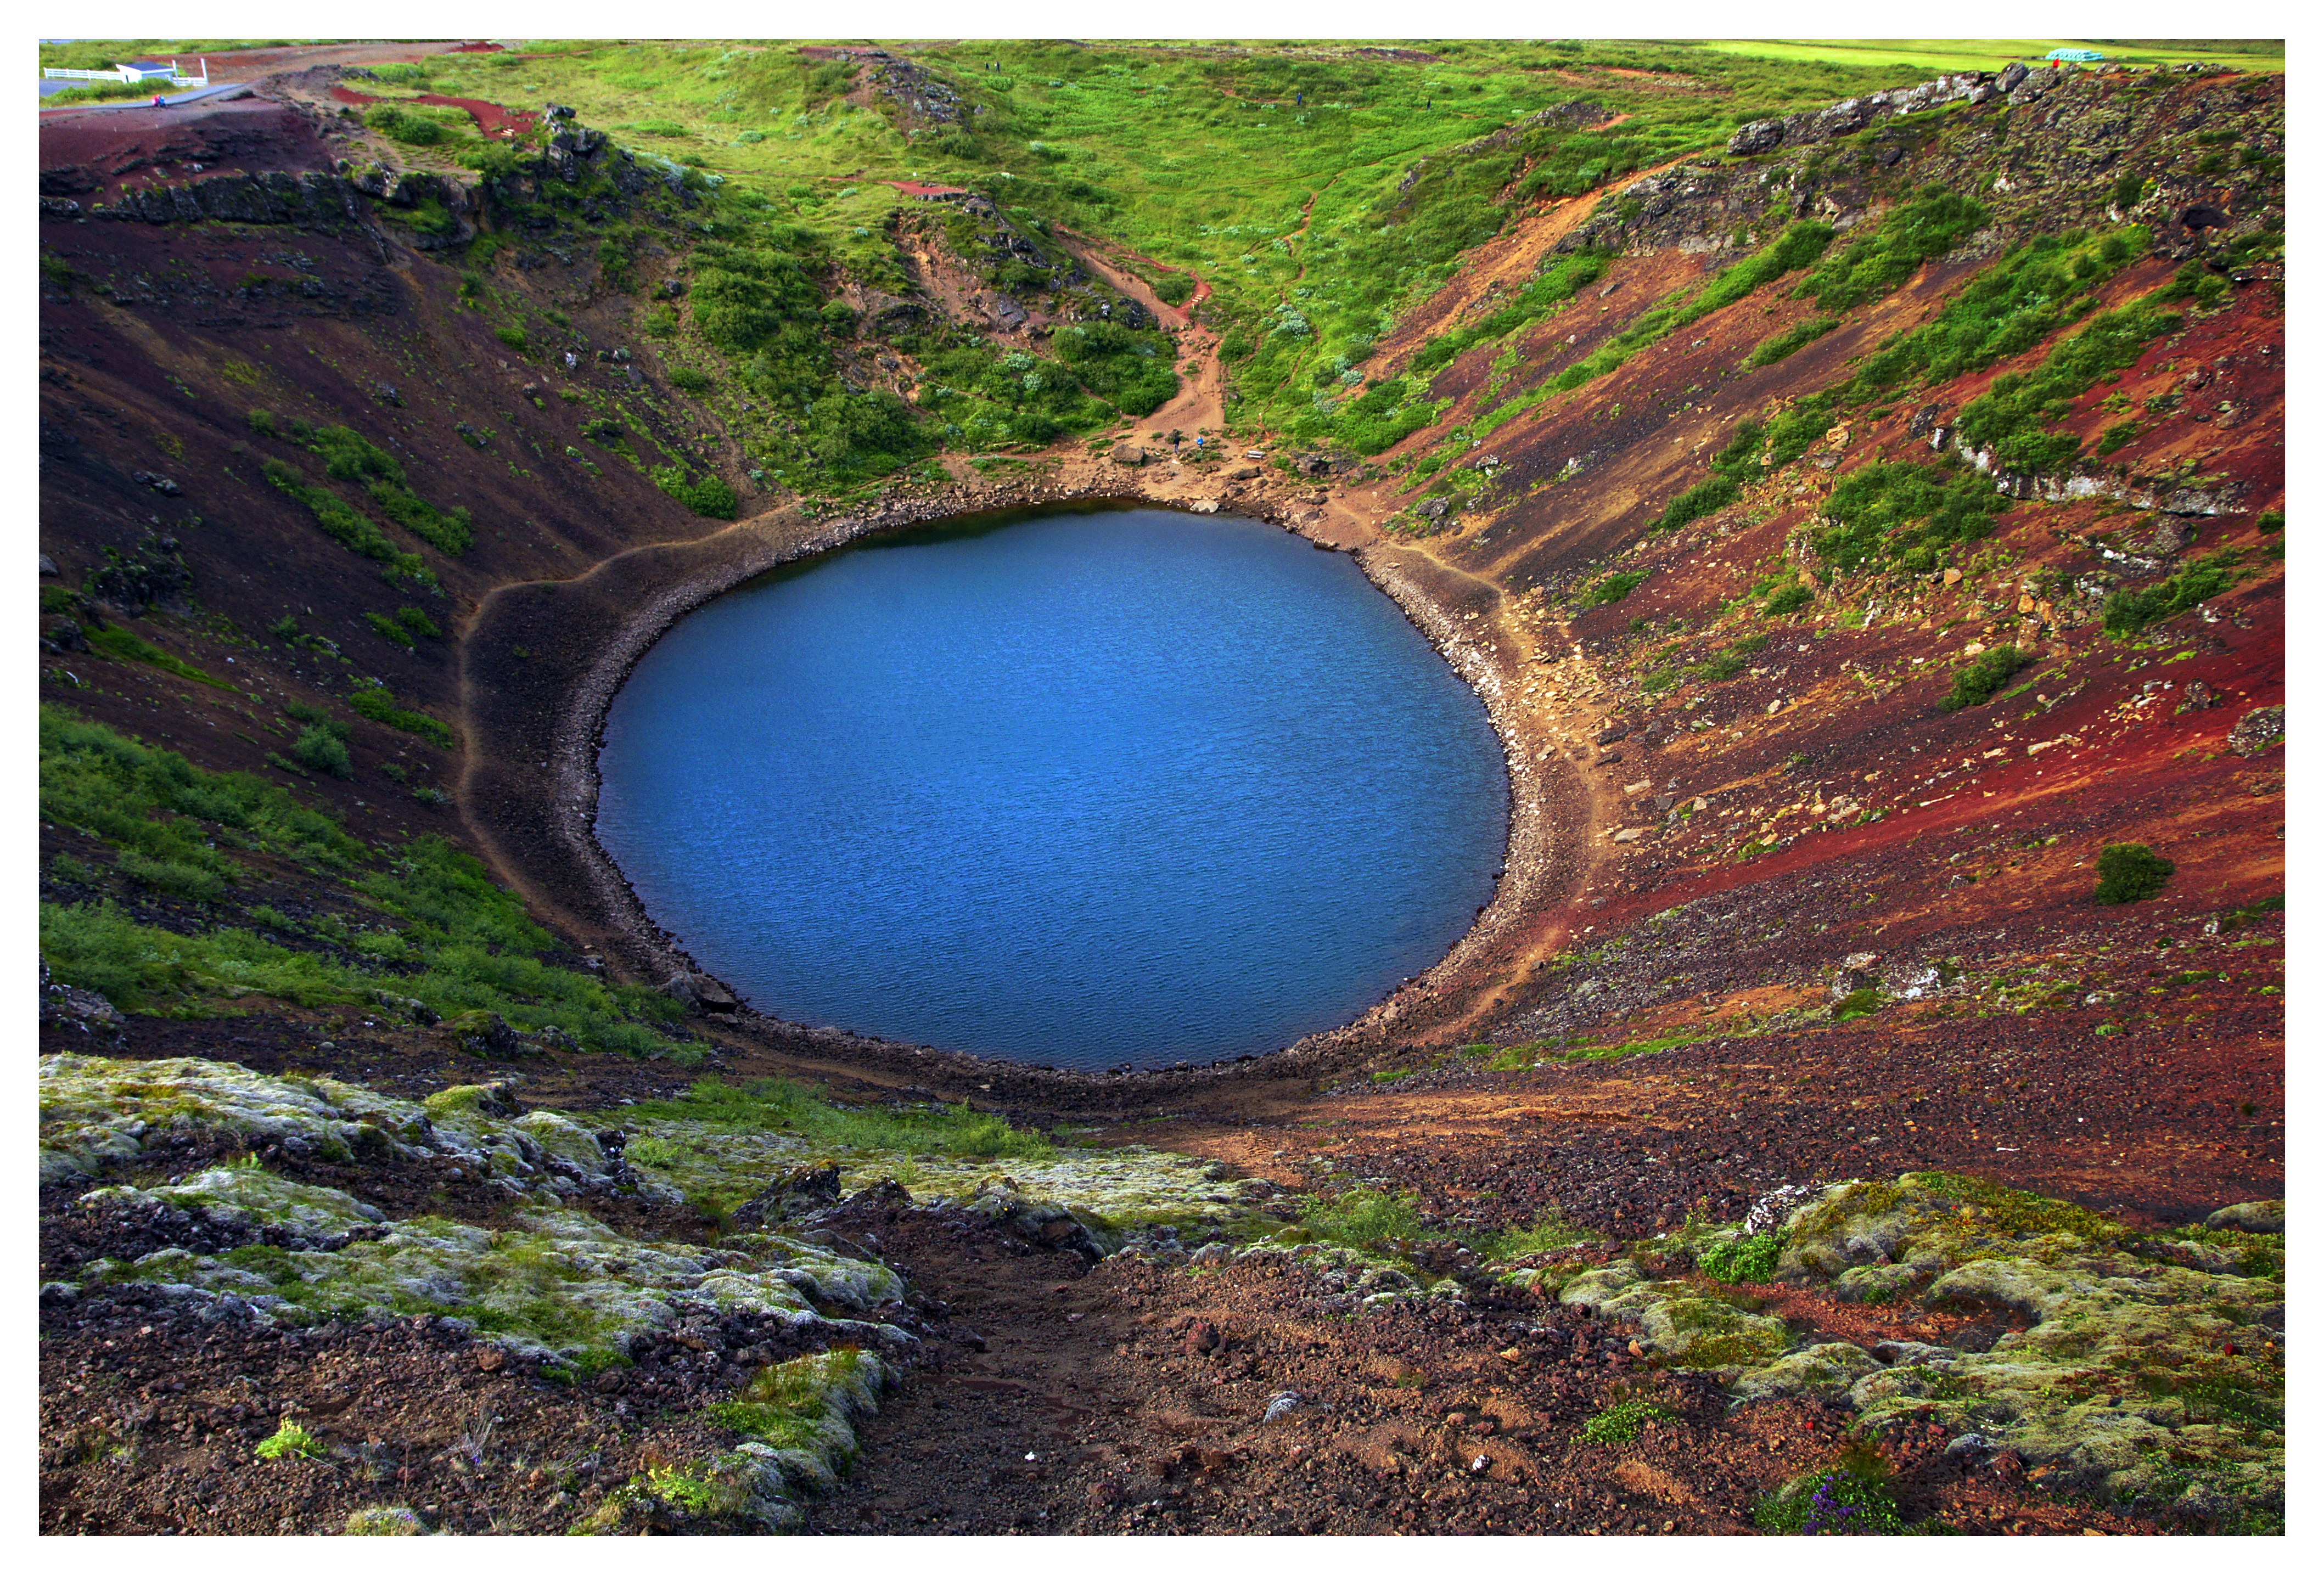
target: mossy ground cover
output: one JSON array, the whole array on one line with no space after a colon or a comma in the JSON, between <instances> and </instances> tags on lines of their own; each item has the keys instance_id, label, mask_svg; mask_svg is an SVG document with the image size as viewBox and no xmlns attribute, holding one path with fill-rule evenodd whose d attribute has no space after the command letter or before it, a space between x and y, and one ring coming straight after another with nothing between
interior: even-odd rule
<instances>
[{"instance_id":1,"label":"mossy ground cover","mask_svg":"<svg viewBox=\"0 0 2324 1575\"><path fill-rule=\"evenodd\" d=\"M169 894L223 904L257 874L240 854L282 857L340 890L355 920L330 914L296 922L269 908L186 934L142 922L110 901L41 905L41 953L57 981L99 992L124 1010L175 1017L232 1015L269 1000L303 1008L394 1001L393 1010L426 1008L426 1021L471 1012L494 1012L525 1033L554 1033L583 1048L638 1055L688 1055L663 1031L684 1015L675 1001L644 987L616 985L546 959L558 947L513 895L493 883L479 862L433 835L376 850L350 838L333 815L254 776L203 771L175 752L145 746L58 706L42 708L42 812L44 820L80 830L117 849L123 874Z\"/></svg>"},{"instance_id":2,"label":"mossy ground cover","mask_svg":"<svg viewBox=\"0 0 2324 1575\"><path fill-rule=\"evenodd\" d=\"M591 124L724 180L733 216L807 234L809 249L879 289L902 282L888 226L908 200L886 180L956 183L986 195L1029 235L1060 225L1115 240L1212 284L1205 317L1222 329L1231 382L1229 419L1373 450L1434 414L1411 387L1388 396L1364 389L1364 364L1401 309L1443 281L1464 251L1501 230L1515 202L1574 196L1673 157L1718 148L1738 124L1914 79L1911 68L1767 61L1683 48L1473 41L1434 45L1425 64L1367 59L1339 49L980 41L912 49L905 65L934 72L961 102L959 119L916 123L872 80L888 67L816 60L788 47L720 43L545 45L502 57L440 57L427 67L437 91L501 101L574 103ZM1667 70L1675 62L1708 85L1699 97L1642 92L1606 68ZM1560 273L1525 317L1570 293L1579 281ZM1596 114L1546 115L1585 99ZM1591 71L1587 89L1554 73Z\"/></svg>"},{"instance_id":3,"label":"mossy ground cover","mask_svg":"<svg viewBox=\"0 0 2324 1575\"><path fill-rule=\"evenodd\" d=\"M1902 1421L1937 1422L1951 1433L1976 1432L2047 1474L2122 1508L2175 1514L2250 1530L2282 1524L2284 1414L2282 1236L2199 1226L2145 1231L2072 1203L1948 1173L1911 1173L1888 1181L1829 1185L1757 1232L1697 1220L1609 1262L1535 1261L1499 1275L1511 1289L1536 1291L1634 1326L1652 1364L1707 1373L1738 1403L1796 1395L1848 1406L1867 1439ZM1913 1297L1937 1310L2004 1312L2027 1322L1982 1350L1910 1344L1882 1358L1846 1340L1804 1344L1781 1320L1760 1311L1749 1285L1772 1279L1872 1304ZM1804 1474L1763 1506L1763 1525L1795 1532L1842 1463ZM1696 1276L1669 1277L1691 1259Z\"/></svg>"},{"instance_id":4,"label":"mossy ground cover","mask_svg":"<svg viewBox=\"0 0 2324 1575\"><path fill-rule=\"evenodd\" d=\"M1233 1225L1252 1211L1239 1184L1220 1183L1209 1163L1145 1147L1060 1145L989 1113L941 1105L844 1106L828 1102L818 1091L780 1080L761 1080L738 1087L706 1079L680 1099L641 1102L622 1110L623 1120L635 1133L625 1152L631 1163L714 1214L729 1211L758 1193L770 1179L798 1168L835 1165L847 1191L892 1179L918 1196L992 1202L1019 1199L1064 1208L1101 1239L1119 1243L1119 1232L1145 1226Z\"/></svg>"}]
</instances>

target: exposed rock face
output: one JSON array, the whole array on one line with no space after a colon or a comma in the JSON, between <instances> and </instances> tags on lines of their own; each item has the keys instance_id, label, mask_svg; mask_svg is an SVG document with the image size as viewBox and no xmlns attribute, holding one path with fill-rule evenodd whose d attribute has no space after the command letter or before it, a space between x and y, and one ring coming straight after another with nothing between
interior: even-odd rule
<instances>
[{"instance_id":1,"label":"exposed rock face","mask_svg":"<svg viewBox=\"0 0 2324 1575\"><path fill-rule=\"evenodd\" d=\"M2239 755L2248 758L2263 752L2282 739L2285 732L2285 709L2279 705L2255 709L2241 719L2228 733L2227 741L2230 749Z\"/></svg>"},{"instance_id":2,"label":"exposed rock face","mask_svg":"<svg viewBox=\"0 0 2324 1575\"><path fill-rule=\"evenodd\" d=\"M2281 1199L2251 1201L2230 1205L2215 1211L2207 1218L2206 1224L2214 1230L2234 1230L2260 1234L2281 1234L2284 1231L2285 1206Z\"/></svg>"},{"instance_id":3,"label":"exposed rock face","mask_svg":"<svg viewBox=\"0 0 2324 1575\"><path fill-rule=\"evenodd\" d=\"M2015 68L2002 74L1962 73L1738 128L1727 148L1736 165L1711 159L1638 180L1617 191L1557 244L1556 251L1722 250L1738 224L1758 228L1811 216L1841 223L1901 197L1894 170L1914 185L1933 181L1978 194L2000 227L2054 231L2086 223L2120 223L2135 216L2153 231L2157 254L2184 261L2231 233L2281 221L2281 196L2266 178L2227 171L2225 187L2195 177L2192 160L2178 156L2198 133L2277 153L2284 143L2281 87L2265 80L2126 92L2118 78L2079 71ZM2115 208L2115 179L2129 159L2160 171L2127 211ZM2006 100L2010 110L2005 136L1995 115L1956 116L1943 137L1928 109Z\"/></svg>"}]
</instances>

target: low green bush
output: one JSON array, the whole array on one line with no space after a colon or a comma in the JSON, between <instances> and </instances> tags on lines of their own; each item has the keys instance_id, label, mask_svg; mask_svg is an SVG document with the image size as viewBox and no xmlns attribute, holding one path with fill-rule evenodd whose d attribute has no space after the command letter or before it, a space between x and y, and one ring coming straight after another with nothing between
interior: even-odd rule
<instances>
[{"instance_id":1,"label":"low green bush","mask_svg":"<svg viewBox=\"0 0 2324 1575\"><path fill-rule=\"evenodd\" d=\"M715 475L690 482L683 470L676 466L665 466L653 471L651 478L658 488L702 517L728 520L735 518L740 502L730 486Z\"/></svg>"},{"instance_id":2,"label":"low green bush","mask_svg":"<svg viewBox=\"0 0 2324 1575\"><path fill-rule=\"evenodd\" d=\"M1837 317L1821 316L1794 326L1760 342L1747 358L1746 366L1756 369L1781 362L1815 340L1827 335L1840 325Z\"/></svg>"},{"instance_id":3,"label":"low green bush","mask_svg":"<svg viewBox=\"0 0 2324 1575\"><path fill-rule=\"evenodd\" d=\"M344 779L353 778L353 765L347 744L344 737L326 723L303 728L290 750L291 757L310 769L322 771L333 777Z\"/></svg>"},{"instance_id":4,"label":"low green bush","mask_svg":"<svg viewBox=\"0 0 2324 1575\"><path fill-rule=\"evenodd\" d=\"M2116 905L2145 900L2160 893L2175 871L2175 864L2156 855L2147 845L2139 843L2109 843L2102 849L2098 861L2098 880L2094 897L2100 905Z\"/></svg>"},{"instance_id":5,"label":"low green bush","mask_svg":"<svg viewBox=\"0 0 2324 1575\"><path fill-rule=\"evenodd\" d=\"M2005 686L2010 677L2034 660L2034 655L2010 643L1988 648L1954 673L1952 691L1940 702L1940 709L1949 712L1986 705Z\"/></svg>"},{"instance_id":6,"label":"low green bush","mask_svg":"<svg viewBox=\"0 0 2324 1575\"><path fill-rule=\"evenodd\" d=\"M1771 1279L1784 1248L1784 1239L1780 1231L1717 1242L1696 1256L1697 1266L1706 1276L1723 1284L1765 1283Z\"/></svg>"},{"instance_id":7,"label":"low green bush","mask_svg":"<svg viewBox=\"0 0 2324 1575\"><path fill-rule=\"evenodd\" d=\"M1361 1185L1329 1197L1308 1198L1303 1205L1301 1223L1314 1238L1360 1248L1373 1248L1392 1240L1409 1239L1425 1234L1415 1194L1391 1193Z\"/></svg>"},{"instance_id":8,"label":"low green bush","mask_svg":"<svg viewBox=\"0 0 2324 1575\"><path fill-rule=\"evenodd\" d=\"M1585 609L1621 603L1635 589L1648 578L1647 571L1622 571L1605 576L1588 587L1578 599L1577 606Z\"/></svg>"},{"instance_id":9,"label":"low green bush","mask_svg":"<svg viewBox=\"0 0 2324 1575\"><path fill-rule=\"evenodd\" d=\"M1831 1466L1796 1478L1754 1509L1754 1523L1761 1531L1782 1535L1896 1535L1907 1530L1890 1485L1893 1471L1875 1444L1857 1443L1845 1447Z\"/></svg>"},{"instance_id":10,"label":"low green bush","mask_svg":"<svg viewBox=\"0 0 2324 1575\"><path fill-rule=\"evenodd\" d=\"M452 731L445 723L427 714L397 706L391 693L382 686L355 690L348 698L349 707L368 719L424 739L443 748L450 749L455 741Z\"/></svg>"},{"instance_id":11,"label":"low green bush","mask_svg":"<svg viewBox=\"0 0 2324 1575\"><path fill-rule=\"evenodd\" d=\"M2105 631L2118 638L2128 638L2153 623L2185 612L2234 587L2244 554L2236 548L2223 548L2190 562L2178 574L2150 586L2121 589L2107 595L2100 614Z\"/></svg>"},{"instance_id":12,"label":"low green bush","mask_svg":"<svg viewBox=\"0 0 2324 1575\"><path fill-rule=\"evenodd\" d=\"M183 678L231 692L234 686L152 645L120 624L109 624L104 627L87 629L84 635L93 648L118 659L148 665Z\"/></svg>"},{"instance_id":13,"label":"low green bush","mask_svg":"<svg viewBox=\"0 0 2324 1575\"><path fill-rule=\"evenodd\" d=\"M1761 606L1762 614L1772 617L1788 615L1810 605L1814 600L1814 593L1808 587L1794 581L1775 590Z\"/></svg>"},{"instance_id":14,"label":"low green bush","mask_svg":"<svg viewBox=\"0 0 2324 1575\"><path fill-rule=\"evenodd\" d=\"M1665 1407L1642 1399L1631 1398L1609 1405L1591 1418L1582 1429L1583 1440L1594 1443L1627 1442L1636 1440L1647 1422L1670 1420L1673 1414Z\"/></svg>"}]
</instances>

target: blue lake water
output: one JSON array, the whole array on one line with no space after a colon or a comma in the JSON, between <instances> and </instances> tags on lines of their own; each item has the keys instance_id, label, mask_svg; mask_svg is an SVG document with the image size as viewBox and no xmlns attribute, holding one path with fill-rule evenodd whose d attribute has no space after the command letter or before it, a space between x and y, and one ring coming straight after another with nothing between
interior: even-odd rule
<instances>
[{"instance_id":1,"label":"blue lake water","mask_svg":"<svg viewBox=\"0 0 2324 1575\"><path fill-rule=\"evenodd\" d=\"M1269 1051L1350 1019L1443 956L1489 898L1506 844L1506 766L1480 702L1348 558L1251 520L1141 509L1051 514L886 538L753 581L682 620L649 652L610 709L597 833L658 923L759 1010L782 1018L1021 1061L1087 1069L1194 1062Z\"/></svg>"}]
</instances>

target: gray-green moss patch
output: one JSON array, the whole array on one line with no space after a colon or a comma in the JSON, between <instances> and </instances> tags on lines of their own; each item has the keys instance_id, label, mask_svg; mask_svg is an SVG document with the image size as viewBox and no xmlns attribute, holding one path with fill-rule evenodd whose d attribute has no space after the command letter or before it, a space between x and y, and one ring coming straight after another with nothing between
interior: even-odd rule
<instances>
[{"instance_id":1,"label":"gray-green moss patch","mask_svg":"<svg viewBox=\"0 0 2324 1575\"><path fill-rule=\"evenodd\" d=\"M1069 1148L999 1159L909 1148L836 1142L823 1135L733 1126L701 1120L632 1118L624 1156L642 1175L688 1199L733 1206L752 1197L772 1180L799 1166L837 1165L843 1190L852 1192L891 1179L924 1201L943 1197L991 1213L1010 1202L1065 1209L1109 1251L1120 1248L1132 1233L1166 1224L1178 1230L1226 1225L1251 1214L1254 1201L1246 1184L1222 1181L1222 1171L1211 1162L1139 1147Z\"/></svg>"},{"instance_id":2,"label":"gray-green moss patch","mask_svg":"<svg viewBox=\"0 0 2324 1575\"><path fill-rule=\"evenodd\" d=\"M263 1074L232 1063L188 1058L143 1062L60 1054L41 1062L40 1153L43 1184L101 1175L109 1167L134 1161L157 1138L226 1136L254 1148L271 1145L337 1162L437 1156L462 1161L514 1194L556 1194L586 1188L655 1196L655 1189L605 1153L594 1133L565 1115L540 1110L521 1113L503 1085L460 1086L415 1104L327 1077Z\"/></svg>"},{"instance_id":3,"label":"gray-green moss patch","mask_svg":"<svg viewBox=\"0 0 2324 1575\"><path fill-rule=\"evenodd\" d=\"M703 1460L640 1472L572 1528L577 1534L614 1534L652 1531L780 1531L795 1525L799 1517L793 1496L827 1492L858 1450L853 1424L877 1411L877 1393L895 1380L876 1355L844 1347L762 1368L736 1399L708 1407L709 1419L738 1435L736 1446Z\"/></svg>"},{"instance_id":4,"label":"gray-green moss patch","mask_svg":"<svg viewBox=\"0 0 2324 1575\"><path fill-rule=\"evenodd\" d=\"M2235 1529L2267 1529L2282 1521L2283 1454L2283 1238L2250 1228L2281 1220L2281 1209L2251 1208L2209 1225L2146 1232L2076 1205L1945 1173L1913 1173L1885 1183L1852 1182L1821 1189L1748 1234L1736 1228L1691 1227L1608 1265L1547 1263L1502 1272L1504 1285L1537 1289L1631 1327L1652 1361L1715 1374L1738 1405L1788 1395L1850 1405L1864 1432L1908 1418L1932 1421L2015 1451L2037 1471L2096 1492L2126 1507L2181 1512ZM2028 1323L1978 1350L1894 1341L1870 1351L1841 1340L1799 1348L1784 1323L1755 1311L1748 1293L1653 1275L1646 1265L1735 1258L1732 1243L1779 1240L1776 1278L1826 1288L1840 1299L1873 1302L1914 1298L1945 1310L1985 1308Z\"/></svg>"},{"instance_id":5,"label":"gray-green moss patch","mask_svg":"<svg viewBox=\"0 0 2324 1575\"><path fill-rule=\"evenodd\" d=\"M231 1297L273 1322L298 1324L421 1313L454 1317L514 1352L586 1370L624 1360L632 1340L695 1312L741 1312L818 1329L831 1340L909 1340L900 1331L857 1317L901 1302L904 1282L891 1270L777 1235L731 1233L715 1248L638 1240L549 1198L516 1216L516 1229L492 1230L429 1216L379 1224L377 1212L341 1192L290 1183L239 1165L213 1170L168 1187L100 1189L87 1201L198 1211L226 1224L268 1224L309 1236L368 1226L369 1232L335 1248L247 1244L212 1256L168 1248L127 1263L98 1258L82 1270L83 1287L136 1281L189 1295Z\"/></svg>"}]
</instances>

